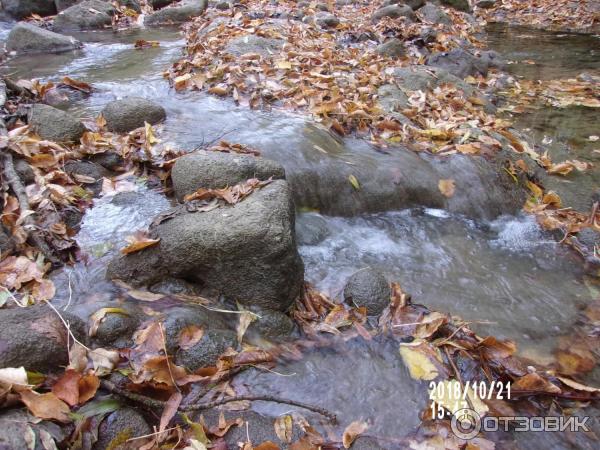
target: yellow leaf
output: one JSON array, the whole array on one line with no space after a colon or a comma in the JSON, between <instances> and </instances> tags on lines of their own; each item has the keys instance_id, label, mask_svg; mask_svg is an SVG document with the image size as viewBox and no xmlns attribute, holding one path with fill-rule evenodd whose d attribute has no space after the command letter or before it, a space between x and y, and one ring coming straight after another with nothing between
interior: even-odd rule
<instances>
[{"instance_id":1,"label":"yellow leaf","mask_svg":"<svg viewBox=\"0 0 600 450\"><path fill-rule=\"evenodd\" d=\"M293 423L292 416L288 415L278 417L275 421L274 426L276 434L280 440L287 443L291 443L293 432Z\"/></svg>"},{"instance_id":2,"label":"yellow leaf","mask_svg":"<svg viewBox=\"0 0 600 450\"><path fill-rule=\"evenodd\" d=\"M292 65L290 61L280 60L281 61L277 61L276 64L275 64L278 69L291 69L292 67Z\"/></svg>"},{"instance_id":3,"label":"yellow leaf","mask_svg":"<svg viewBox=\"0 0 600 450\"><path fill-rule=\"evenodd\" d=\"M455 183L453 179L443 179L438 182L438 187L440 191L445 197L449 198L453 196L455 192Z\"/></svg>"},{"instance_id":4,"label":"yellow leaf","mask_svg":"<svg viewBox=\"0 0 600 450\"><path fill-rule=\"evenodd\" d=\"M404 363L407 367L412 378L418 380L433 380L439 375L439 371L429 358L429 357L417 349L418 347L401 346L399 351Z\"/></svg>"},{"instance_id":5,"label":"yellow leaf","mask_svg":"<svg viewBox=\"0 0 600 450\"><path fill-rule=\"evenodd\" d=\"M355 176L351 174L348 178L351 184L355 190L360 190L360 185L358 180Z\"/></svg>"}]
</instances>

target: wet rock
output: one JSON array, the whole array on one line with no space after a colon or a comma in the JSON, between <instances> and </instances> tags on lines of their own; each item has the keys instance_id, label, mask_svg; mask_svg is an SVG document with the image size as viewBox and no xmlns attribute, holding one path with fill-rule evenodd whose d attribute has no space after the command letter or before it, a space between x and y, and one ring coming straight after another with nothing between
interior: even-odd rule
<instances>
[{"instance_id":1,"label":"wet rock","mask_svg":"<svg viewBox=\"0 0 600 450\"><path fill-rule=\"evenodd\" d=\"M35 175L32 168L26 160L22 159L14 159L14 166L17 173L22 182L26 185L30 184L35 182Z\"/></svg>"},{"instance_id":2,"label":"wet rock","mask_svg":"<svg viewBox=\"0 0 600 450\"><path fill-rule=\"evenodd\" d=\"M383 56L393 57L397 57L401 56L405 54L405 49L402 41L396 38L388 39L385 43L379 45L376 50L377 53Z\"/></svg>"},{"instance_id":3,"label":"wet rock","mask_svg":"<svg viewBox=\"0 0 600 450\"><path fill-rule=\"evenodd\" d=\"M281 312L277 311L260 308L250 308L250 310L259 316L256 320L251 323L247 330L246 336L252 337L253 335L257 335L262 338L269 340L278 341L284 340L292 334L295 328L294 322L290 318L289 316Z\"/></svg>"},{"instance_id":4,"label":"wet rock","mask_svg":"<svg viewBox=\"0 0 600 450\"><path fill-rule=\"evenodd\" d=\"M56 14L56 8L53 0L3 0L2 5L3 9L7 14L16 19L23 19L33 14L37 14L43 17Z\"/></svg>"},{"instance_id":5,"label":"wet rock","mask_svg":"<svg viewBox=\"0 0 600 450\"><path fill-rule=\"evenodd\" d=\"M296 248L294 228L294 207L289 186L284 180L277 180L254 192L242 201L232 206L224 206L205 212L188 212L185 205L174 209L164 215L166 220L151 226L151 234L160 239L159 244L136 253L118 257L109 264L107 275L113 279L122 279L137 286L153 284L168 276L185 279L200 285L217 290L227 298L248 305L256 305L271 309L284 310L288 308L301 291L303 280L303 265Z\"/></svg>"},{"instance_id":6,"label":"wet rock","mask_svg":"<svg viewBox=\"0 0 600 450\"><path fill-rule=\"evenodd\" d=\"M99 0L87 0L76 4L62 11L55 17L53 27L56 32L81 30L100 29L110 27L112 23L112 17L116 11L112 4Z\"/></svg>"},{"instance_id":7,"label":"wet rock","mask_svg":"<svg viewBox=\"0 0 600 450\"><path fill-rule=\"evenodd\" d=\"M95 450L103 450L117 448L121 448L121 444L128 439L143 436L151 433L152 430L142 415L136 409L125 407L115 411L106 417L100 425L98 432L98 441L91 447ZM135 440L136 444L142 445L147 441L141 440Z\"/></svg>"},{"instance_id":8,"label":"wet rock","mask_svg":"<svg viewBox=\"0 0 600 450\"><path fill-rule=\"evenodd\" d=\"M251 178L257 178L261 180L266 180L270 178L279 179L285 178L285 171L281 165L271 160L244 154L205 151L201 150L179 158L174 164L171 175L176 196L181 201L185 195L195 192L198 188L221 188L234 185Z\"/></svg>"},{"instance_id":9,"label":"wet rock","mask_svg":"<svg viewBox=\"0 0 600 450\"><path fill-rule=\"evenodd\" d=\"M396 18L405 17L414 21L415 15L411 7L404 5L388 5L390 6L385 6L377 10L373 15L373 21L376 22L380 20L385 17Z\"/></svg>"},{"instance_id":10,"label":"wet rock","mask_svg":"<svg viewBox=\"0 0 600 450\"><path fill-rule=\"evenodd\" d=\"M469 0L440 0L443 5L451 7L459 11L467 12L471 12L471 8L469 2Z\"/></svg>"},{"instance_id":11,"label":"wet rock","mask_svg":"<svg viewBox=\"0 0 600 450\"><path fill-rule=\"evenodd\" d=\"M282 449L288 449L289 445L278 438L274 428L275 417L267 417L250 410L248 411L236 411L232 412L224 411L226 420L234 420L240 417L245 423L241 426L235 426L231 427L224 437L229 449L240 448L237 443L250 441L256 446L267 441L271 441ZM210 410L203 414L209 426L216 426L218 423L220 410ZM294 426L292 429L292 442L296 442L301 436L300 426Z\"/></svg>"},{"instance_id":12,"label":"wet rock","mask_svg":"<svg viewBox=\"0 0 600 450\"><path fill-rule=\"evenodd\" d=\"M67 227L77 231L79 230L79 227L83 218L83 213L75 206L71 205L62 209L61 214L61 219Z\"/></svg>"},{"instance_id":13,"label":"wet rock","mask_svg":"<svg viewBox=\"0 0 600 450\"><path fill-rule=\"evenodd\" d=\"M0 224L0 253L3 258L7 253L11 253L14 250L15 244L10 234L8 229L2 224Z\"/></svg>"},{"instance_id":14,"label":"wet rock","mask_svg":"<svg viewBox=\"0 0 600 450\"><path fill-rule=\"evenodd\" d=\"M119 308L125 311L124 313L114 312L107 313L99 325L93 340L101 347L106 347L123 348L132 346L132 337L143 319L143 313L133 306L110 303L105 305L98 305L98 310L102 307Z\"/></svg>"},{"instance_id":15,"label":"wet rock","mask_svg":"<svg viewBox=\"0 0 600 450\"><path fill-rule=\"evenodd\" d=\"M82 47L82 43L71 37L62 35L36 26L26 22L20 22L11 29L6 42L6 47L8 51L15 52L19 54L28 53L47 53L67 51L76 49Z\"/></svg>"},{"instance_id":16,"label":"wet rock","mask_svg":"<svg viewBox=\"0 0 600 450\"><path fill-rule=\"evenodd\" d=\"M452 20L445 11L432 3L428 3L419 10L419 14L422 19L428 22L436 24L452 25Z\"/></svg>"},{"instance_id":17,"label":"wet rock","mask_svg":"<svg viewBox=\"0 0 600 450\"><path fill-rule=\"evenodd\" d=\"M68 364L68 337L66 329L60 319L52 309L46 305L41 305L7 310L0 310L0 353L0 367L18 367L23 366L28 370L49 373L58 371ZM85 341L85 324L78 318L67 312L60 312L64 319L69 321L71 331L80 341Z\"/></svg>"},{"instance_id":18,"label":"wet rock","mask_svg":"<svg viewBox=\"0 0 600 450\"><path fill-rule=\"evenodd\" d=\"M379 315L390 302L391 290L389 284L385 277L379 272L370 268L366 268L354 273L348 280L344 289L344 299L346 303L359 307L365 306L369 315Z\"/></svg>"},{"instance_id":19,"label":"wet rock","mask_svg":"<svg viewBox=\"0 0 600 450\"><path fill-rule=\"evenodd\" d=\"M61 443L66 440L73 428L69 426L61 426L49 421L41 421L28 414L24 409L17 410L15 409L4 411L0 416L0 449L5 450L27 450L32 449L39 450L53 447L46 447L40 438L40 434L43 433L45 438L50 437L56 443Z\"/></svg>"},{"instance_id":20,"label":"wet rock","mask_svg":"<svg viewBox=\"0 0 600 450\"><path fill-rule=\"evenodd\" d=\"M152 0L148 3L150 3L153 8L153 9L157 10L158 9L163 8L173 3L175 1L173 0Z\"/></svg>"},{"instance_id":21,"label":"wet rock","mask_svg":"<svg viewBox=\"0 0 600 450\"><path fill-rule=\"evenodd\" d=\"M600 243L600 233L597 232L590 228L585 228L578 233L577 234L577 239L586 247L593 253L593 248Z\"/></svg>"},{"instance_id":22,"label":"wet rock","mask_svg":"<svg viewBox=\"0 0 600 450\"><path fill-rule=\"evenodd\" d=\"M317 245L327 238L330 233L327 225L327 221L321 216L319 214L311 213L304 213L306 214L301 214L296 217L296 233L298 245Z\"/></svg>"},{"instance_id":23,"label":"wet rock","mask_svg":"<svg viewBox=\"0 0 600 450\"><path fill-rule=\"evenodd\" d=\"M171 277L169 277L155 284L150 287L151 292L163 294L168 295L200 295L201 293L199 287L185 280Z\"/></svg>"},{"instance_id":24,"label":"wet rock","mask_svg":"<svg viewBox=\"0 0 600 450\"><path fill-rule=\"evenodd\" d=\"M383 2L383 6L393 5L394 4L398 4L402 5L403 4L409 6L414 10L416 10L420 8L425 4L425 0L386 0Z\"/></svg>"},{"instance_id":25,"label":"wet rock","mask_svg":"<svg viewBox=\"0 0 600 450\"><path fill-rule=\"evenodd\" d=\"M64 10L80 2L80 0L54 0L57 12L63 11Z\"/></svg>"},{"instance_id":26,"label":"wet rock","mask_svg":"<svg viewBox=\"0 0 600 450\"><path fill-rule=\"evenodd\" d=\"M173 354L180 350L180 337L182 332L187 328L193 326L201 328L205 331L209 329L218 330L227 330L234 327L237 322L237 316L233 318L228 317L228 314L224 314L191 305L189 306L181 306L170 308L168 312L162 321L165 334L165 342L168 353ZM236 323L230 327L226 320L232 320Z\"/></svg>"},{"instance_id":27,"label":"wet rock","mask_svg":"<svg viewBox=\"0 0 600 450\"><path fill-rule=\"evenodd\" d=\"M280 39L267 38L253 34L241 36L230 41L230 43L226 46L225 51L235 56L240 56L249 53L257 53L264 56L271 54L278 53L281 49L283 47L284 41Z\"/></svg>"},{"instance_id":28,"label":"wet rock","mask_svg":"<svg viewBox=\"0 0 600 450\"><path fill-rule=\"evenodd\" d=\"M190 20L195 17L200 16L206 10L207 4L207 0L189 0L181 3L177 6L167 7L159 10L145 17L144 24L149 25L157 25L173 23L182 23Z\"/></svg>"},{"instance_id":29,"label":"wet rock","mask_svg":"<svg viewBox=\"0 0 600 450\"><path fill-rule=\"evenodd\" d=\"M36 104L31 107L28 118L28 123L37 134L44 139L57 142L78 142L81 137L86 130L82 123L78 119L63 111L47 105L41 104Z\"/></svg>"},{"instance_id":30,"label":"wet rock","mask_svg":"<svg viewBox=\"0 0 600 450\"><path fill-rule=\"evenodd\" d=\"M108 171L101 166L91 161L82 160L80 161L68 161L65 165L65 172L71 175L80 175L92 178L97 181L105 177L110 175Z\"/></svg>"},{"instance_id":31,"label":"wet rock","mask_svg":"<svg viewBox=\"0 0 600 450\"><path fill-rule=\"evenodd\" d=\"M475 3L475 5L476 7L484 9L490 9L495 7L496 5L496 0L480 0Z\"/></svg>"},{"instance_id":32,"label":"wet rock","mask_svg":"<svg viewBox=\"0 0 600 450\"><path fill-rule=\"evenodd\" d=\"M316 24L323 28L334 28L339 25L340 21L335 15L328 12L321 12L316 14L315 19Z\"/></svg>"},{"instance_id":33,"label":"wet rock","mask_svg":"<svg viewBox=\"0 0 600 450\"><path fill-rule=\"evenodd\" d=\"M100 165L106 169L111 171L115 171L123 166L124 162L123 158L115 152L109 151L92 155L89 159L93 162Z\"/></svg>"},{"instance_id":34,"label":"wet rock","mask_svg":"<svg viewBox=\"0 0 600 450\"><path fill-rule=\"evenodd\" d=\"M125 133L144 126L144 123L155 124L165 120L166 113L163 107L149 100L139 97L128 97L123 99L110 102L102 109L102 114L106 121L106 125L109 130L120 133Z\"/></svg>"},{"instance_id":35,"label":"wet rock","mask_svg":"<svg viewBox=\"0 0 600 450\"><path fill-rule=\"evenodd\" d=\"M195 371L203 367L213 366L217 361L220 355L222 354L230 347L235 349L237 346L237 337L235 332L227 330L209 330L204 332L202 339L192 347L184 349L179 349L175 356L175 363L186 368L191 371Z\"/></svg>"},{"instance_id":36,"label":"wet rock","mask_svg":"<svg viewBox=\"0 0 600 450\"><path fill-rule=\"evenodd\" d=\"M480 74L486 76L489 68L489 61L486 59L482 59L460 48L447 52L442 52L433 54L427 58L426 65L442 68L459 78L464 78L470 75L475 75Z\"/></svg>"}]
</instances>

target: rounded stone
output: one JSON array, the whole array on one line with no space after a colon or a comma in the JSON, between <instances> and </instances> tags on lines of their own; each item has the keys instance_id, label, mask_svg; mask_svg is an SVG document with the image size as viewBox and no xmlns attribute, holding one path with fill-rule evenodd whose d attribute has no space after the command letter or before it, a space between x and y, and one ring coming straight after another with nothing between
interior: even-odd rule
<instances>
[{"instance_id":1,"label":"rounded stone","mask_svg":"<svg viewBox=\"0 0 600 450\"><path fill-rule=\"evenodd\" d=\"M104 118L108 129L114 132L125 133L144 126L144 123L155 124L165 120L166 113L163 107L147 99L138 97L128 97L123 99L114 101L106 105L102 112Z\"/></svg>"},{"instance_id":2,"label":"rounded stone","mask_svg":"<svg viewBox=\"0 0 600 450\"><path fill-rule=\"evenodd\" d=\"M29 124L35 133L44 139L57 142L78 142L81 137L86 130L82 123L78 119L63 111L47 105L41 104L34 104L30 110L28 118Z\"/></svg>"},{"instance_id":3,"label":"rounded stone","mask_svg":"<svg viewBox=\"0 0 600 450\"><path fill-rule=\"evenodd\" d=\"M379 272L371 268L365 268L353 274L348 280L344 290L344 299L348 304L360 307L366 307L368 315L375 315L380 314L390 301L391 291L389 284L385 277Z\"/></svg>"},{"instance_id":4,"label":"rounded stone","mask_svg":"<svg viewBox=\"0 0 600 450\"><path fill-rule=\"evenodd\" d=\"M109 415L101 422L98 432L98 440L93 446L93 450L102 450L116 448L120 448L119 443L135 437L144 436L152 432L150 427L142 415L136 410L132 408L120 408ZM136 443L142 445L146 441L140 440Z\"/></svg>"},{"instance_id":5,"label":"rounded stone","mask_svg":"<svg viewBox=\"0 0 600 450\"><path fill-rule=\"evenodd\" d=\"M227 330L210 330L205 332L201 340L195 345L186 349L180 349L177 353L175 359L176 364L185 367L191 371L195 371L203 367L213 366L217 361L220 355L224 353L229 347L237 347L237 337L235 332Z\"/></svg>"}]
</instances>

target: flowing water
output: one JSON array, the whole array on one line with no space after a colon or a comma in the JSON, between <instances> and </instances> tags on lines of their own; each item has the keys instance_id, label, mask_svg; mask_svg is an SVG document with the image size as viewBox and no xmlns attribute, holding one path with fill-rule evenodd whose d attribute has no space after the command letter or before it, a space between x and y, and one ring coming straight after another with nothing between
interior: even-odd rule
<instances>
[{"instance_id":1,"label":"flowing water","mask_svg":"<svg viewBox=\"0 0 600 450\"><path fill-rule=\"evenodd\" d=\"M591 300L592 294L586 285L577 259L540 230L530 216L502 217L491 222L474 221L436 209L416 208L407 210L342 218L323 216L316 212L304 212L297 217L300 236L308 224L318 222L321 232L319 238L301 245L300 252L306 264L306 278L318 288L339 300L347 276L366 266L376 267L412 295L413 301L469 319L480 333L517 340L522 353L543 361L551 358L557 337L570 332L580 310ZM318 126L302 118L285 114L249 111L222 100L196 92L175 93L161 75L181 54L183 41L177 29L166 29L117 33L101 32L76 35L86 44L83 50L60 55L14 58L2 69L16 77L58 80L65 75L94 84L94 92L62 106L84 119L95 116L108 101L128 95L144 96L165 106L168 118L160 131L162 144L190 150L222 136L231 141L247 143L284 162L289 175L309 166L317 169L331 158L345 158L347 153L369 147L363 142L336 139ZM411 380L398 355L397 347L387 343L350 343L308 353L303 360L277 368L287 376L254 372L240 378L237 386L319 404L350 420L361 418L370 421L372 434L396 438L414 430L419 421L417 412L426 405L426 384ZM87 259L55 275L59 303L84 316L94 311L94 301L111 297L112 286L104 280L105 265L131 231L147 226L155 215L169 206L169 201L140 183L129 186L134 192L96 200L85 216L77 239ZM490 45L511 60L538 60L536 66L520 63L511 65L512 72L521 76L571 76L583 70L598 70L597 38L557 37L541 40L538 31L516 35L501 28L491 29ZM552 135L561 151L594 159L584 141L595 122L586 110L569 122L562 120L574 113L548 109L522 118L521 127L534 129L534 136ZM574 189L589 190L591 183L597 183L596 174L574 179ZM158 48L137 50L132 47L136 39L160 40ZM258 404L257 409L268 414L280 414L285 408Z\"/></svg>"}]
</instances>

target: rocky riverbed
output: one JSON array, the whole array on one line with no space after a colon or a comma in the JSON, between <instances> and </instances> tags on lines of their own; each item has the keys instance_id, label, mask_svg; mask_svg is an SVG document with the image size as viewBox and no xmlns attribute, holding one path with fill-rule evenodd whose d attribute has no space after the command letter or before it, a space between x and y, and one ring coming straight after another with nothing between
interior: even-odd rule
<instances>
[{"instance_id":1,"label":"rocky riverbed","mask_svg":"<svg viewBox=\"0 0 600 450\"><path fill-rule=\"evenodd\" d=\"M12 448L243 448L463 448L467 443L449 433L449 420L429 421L428 380L508 379L534 398L485 406L547 413L547 401L595 401L596 366L598 195L594 119L598 90L597 37L566 36L520 28L484 27L497 6L476 2L210 2L46 2L6 1L3 123L4 210L2 228L0 332L0 447ZM540 448L527 433L480 434L468 448ZM542 439L551 448L595 448L585 432L571 438L547 432ZM566 80L568 97L559 93L552 80ZM203 413L180 414L193 404L202 404Z\"/></svg>"}]
</instances>

